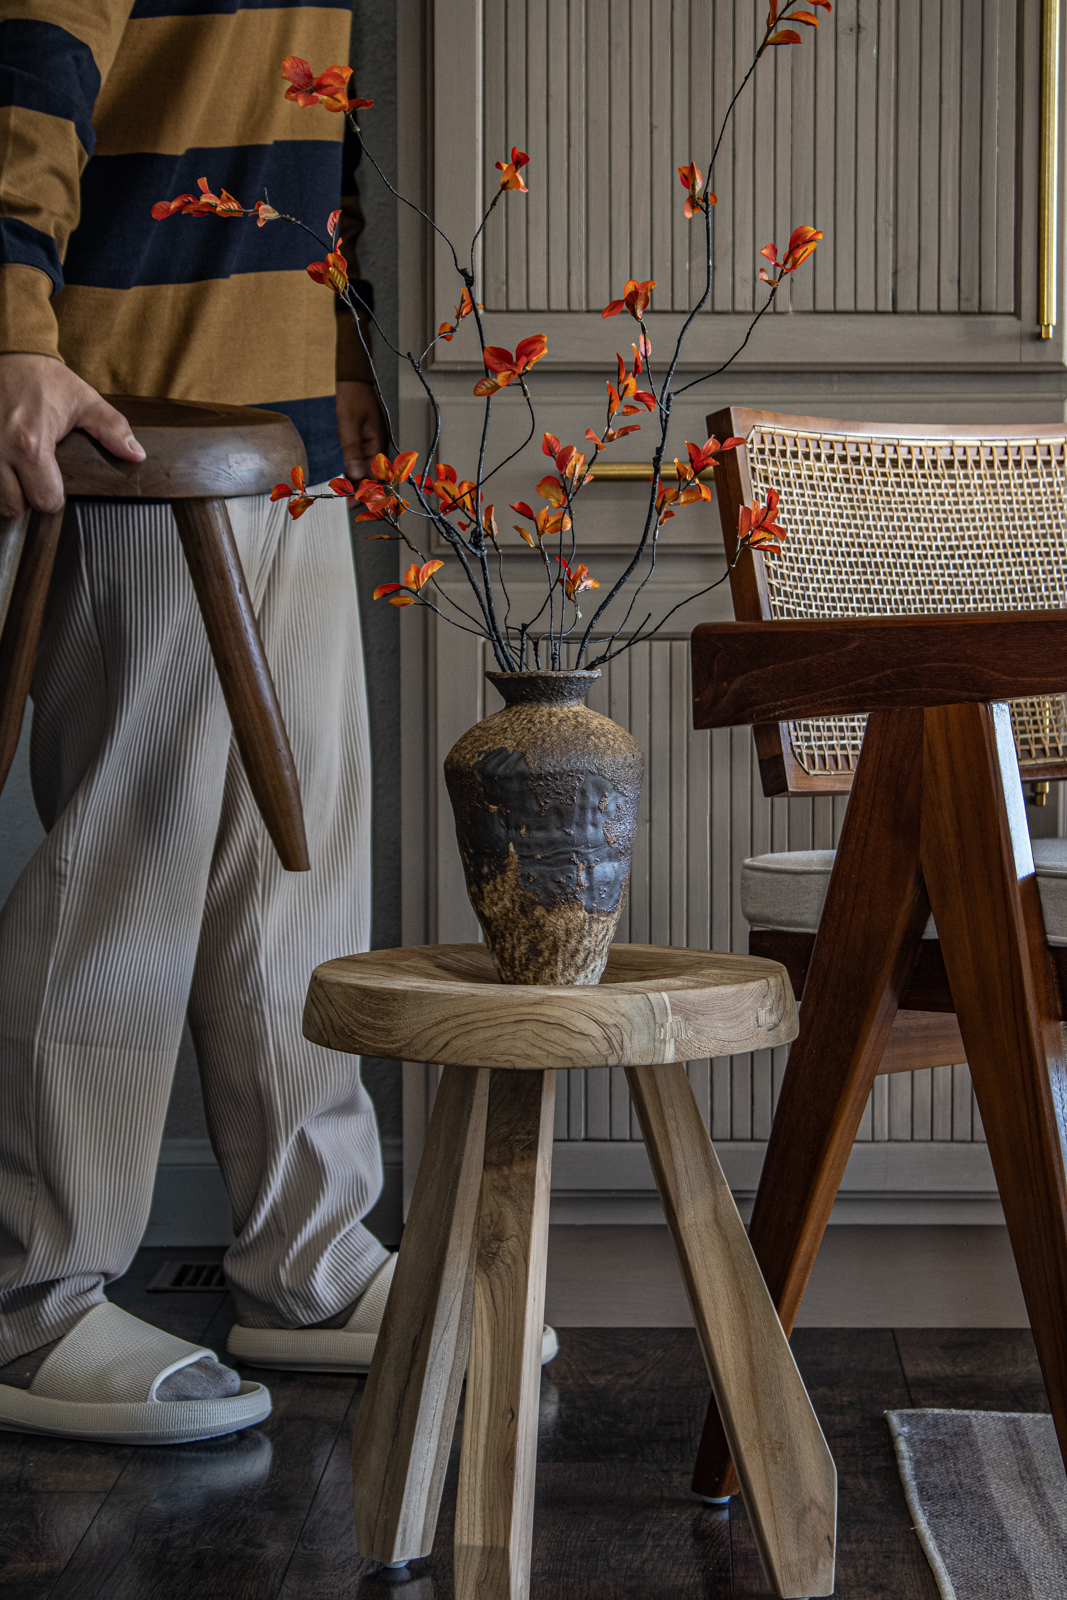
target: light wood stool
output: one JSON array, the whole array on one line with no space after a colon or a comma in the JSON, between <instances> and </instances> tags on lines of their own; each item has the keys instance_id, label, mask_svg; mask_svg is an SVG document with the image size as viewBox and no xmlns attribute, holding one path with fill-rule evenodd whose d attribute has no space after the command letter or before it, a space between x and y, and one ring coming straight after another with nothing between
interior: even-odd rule
<instances>
[{"instance_id":1,"label":"light wood stool","mask_svg":"<svg viewBox=\"0 0 1067 1600\"><path fill-rule=\"evenodd\" d=\"M170 501L251 791L284 868L294 871L310 869L298 777L226 508L227 498L265 494L296 465L307 466L302 440L288 417L261 409L109 395L104 397L124 414L147 453L144 463L121 462L83 432L74 431L56 447L66 496ZM19 519L0 519L0 789L5 781L18 744L63 517L63 512L31 512Z\"/></svg>"},{"instance_id":2,"label":"light wood stool","mask_svg":"<svg viewBox=\"0 0 1067 1600\"><path fill-rule=\"evenodd\" d=\"M464 1373L469 1359L455 1541L456 1600L525 1600L529 1584L556 1068L625 1067L747 1509L767 1572L782 1598L832 1594L836 1514L836 1470L759 1271L681 1062L785 1044L798 1032L796 1010L786 970L770 960L681 949L616 944L600 985L574 988L503 986L484 946L454 945L374 952L325 963L312 976L304 1018L305 1036L332 1049L444 1066L393 1283L353 1438L356 1527L361 1555L393 1566L430 1553Z\"/></svg>"}]
</instances>

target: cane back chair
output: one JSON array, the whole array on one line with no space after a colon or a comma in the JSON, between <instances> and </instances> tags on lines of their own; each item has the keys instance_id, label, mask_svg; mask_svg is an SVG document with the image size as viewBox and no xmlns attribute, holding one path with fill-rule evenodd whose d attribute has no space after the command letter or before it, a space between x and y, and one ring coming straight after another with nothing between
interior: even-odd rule
<instances>
[{"instance_id":1,"label":"cane back chair","mask_svg":"<svg viewBox=\"0 0 1067 1600\"><path fill-rule=\"evenodd\" d=\"M708 418L709 433L747 441L715 469L727 556L735 556L739 508L778 490L787 538L781 554L746 553L730 574L737 624L703 625L692 636L695 726L753 725L763 788L768 796L852 792L838 851L786 852L744 863L741 904L750 923L750 952L782 961L803 1003L752 1216L750 1238L787 1334L792 1328L876 1074L968 1061L1061 1447L1067 1457L1067 1202L1061 1084L1066 1071L1059 985L1067 995L1067 840L1029 841L1021 781L1067 777L1067 426L985 429L858 424L732 408ZM735 1492L729 1457L712 1401L695 1470L694 1489L711 1499Z\"/></svg>"}]
</instances>

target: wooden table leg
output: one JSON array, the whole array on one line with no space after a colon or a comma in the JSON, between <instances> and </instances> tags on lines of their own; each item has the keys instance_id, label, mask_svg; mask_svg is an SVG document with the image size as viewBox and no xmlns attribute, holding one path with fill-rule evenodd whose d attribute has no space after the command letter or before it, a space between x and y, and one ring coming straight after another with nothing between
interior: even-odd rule
<instances>
[{"instance_id":1,"label":"wooden table leg","mask_svg":"<svg viewBox=\"0 0 1067 1600\"><path fill-rule=\"evenodd\" d=\"M293 872L310 869L297 772L224 501L220 499L176 499L171 504L239 749L252 792L283 867Z\"/></svg>"},{"instance_id":2,"label":"wooden table leg","mask_svg":"<svg viewBox=\"0 0 1067 1600\"><path fill-rule=\"evenodd\" d=\"M682 1066L627 1067L628 1082L675 1245L714 1394L740 1480L745 1504L765 1568L780 1597L828 1596L833 1593L836 1525L836 1470Z\"/></svg>"},{"instance_id":3,"label":"wooden table leg","mask_svg":"<svg viewBox=\"0 0 1067 1600\"><path fill-rule=\"evenodd\" d=\"M481 1185L490 1071L449 1065L443 1069L388 1302L353 1435L353 1470L357 1539L361 1555L393 1565L431 1552L468 1352L473 1291L475 1230Z\"/></svg>"},{"instance_id":4,"label":"wooden table leg","mask_svg":"<svg viewBox=\"0 0 1067 1600\"><path fill-rule=\"evenodd\" d=\"M5 782L17 748L34 668L48 590L55 561L64 514L62 510L54 514L32 512L29 517L15 577L10 592L7 616L0 637L0 789ZM14 531L8 527L5 543L8 565L14 556L19 524L14 524Z\"/></svg>"},{"instance_id":5,"label":"wooden table leg","mask_svg":"<svg viewBox=\"0 0 1067 1600\"><path fill-rule=\"evenodd\" d=\"M455 1600L526 1600L529 1590L555 1089L554 1070L493 1070L479 1216L471 1355L468 1375L455 1538Z\"/></svg>"}]
</instances>

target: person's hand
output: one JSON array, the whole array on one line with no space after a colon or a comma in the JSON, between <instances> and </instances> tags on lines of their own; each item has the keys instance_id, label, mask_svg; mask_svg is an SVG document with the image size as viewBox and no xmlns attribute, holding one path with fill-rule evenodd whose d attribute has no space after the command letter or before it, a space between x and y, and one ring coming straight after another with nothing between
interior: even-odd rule
<instances>
[{"instance_id":1,"label":"person's hand","mask_svg":"<svg viewBox=\"0 0 1067 1600\"><path fill-rule=\"evenodd\" d=\"M62 480L55 458L55 445L75 428L82 428L119 459L136 462L145 460L145 451L133 436L127 419L58 359L36 354L0 353L0 516L20 517L28 506L42 512L57 512L65 499Z\"/></svg>"},{"instance_id":2,"label":"person's hand","mask_svg":"<svg viewBox=\"0 0 1067 1600\"><path fill-rule=\"evenodd\" d=\"M343 380L336 383L336 403L338 432L343 458L345 475L354 483L371 474L371 459L384 448L384 431L381 414L373 385L363 381Z\"/></svg>"}]
</instances>

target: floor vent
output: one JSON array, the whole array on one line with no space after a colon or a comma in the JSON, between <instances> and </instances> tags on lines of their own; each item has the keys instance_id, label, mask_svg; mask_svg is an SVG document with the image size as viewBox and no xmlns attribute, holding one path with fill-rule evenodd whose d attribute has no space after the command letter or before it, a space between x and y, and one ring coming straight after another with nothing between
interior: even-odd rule
<instances>
[{"instance_id":1,"label":"floor vent","mask_svg":"<svg viewBox=\"0 0 1067 1600\"><path fill-rule=\"evenodd\" d=\"M162 1266L148 1286L149 1292L203 1292L224 1293L228 1289L223 1268L220 1263L190 1263L178 1261L169 1261Z\"/></svg>"}]
</instances>

